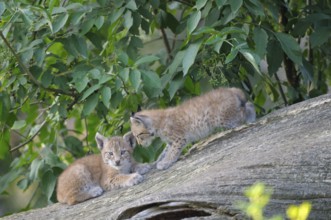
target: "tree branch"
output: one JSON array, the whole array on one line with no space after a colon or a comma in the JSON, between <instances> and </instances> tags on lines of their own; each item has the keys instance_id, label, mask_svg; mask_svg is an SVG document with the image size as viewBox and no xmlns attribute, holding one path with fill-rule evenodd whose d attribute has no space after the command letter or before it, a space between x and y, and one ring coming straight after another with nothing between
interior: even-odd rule
<instances>
[{"instance_id":1,"label":"tree branch","mask_svg":"<svg viewBox=\"0 0 331 220\"><path fill-rule=\"evenodd\" d=\"M29 139L22 143L10 149L10 152L12 152L19 149L20 148L31 142L39 133L40 131L46 123L47 122L46 118L40 125L39 129L35 132L36 133L32 135Z\"/></svg>"}]
</instances>

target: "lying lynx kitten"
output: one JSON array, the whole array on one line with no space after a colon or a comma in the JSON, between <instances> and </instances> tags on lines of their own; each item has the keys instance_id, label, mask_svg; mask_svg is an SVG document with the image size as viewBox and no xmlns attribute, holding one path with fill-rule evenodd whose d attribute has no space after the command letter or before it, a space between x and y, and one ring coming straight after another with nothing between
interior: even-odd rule
<instances>
[{"instance_id":1,"label":"lying lynx kitten","mask_svg":"<svg viewBox=\"0 0 331 220\"><path fill-rule=\"evenodd\" d=\"M254 122L256 117L254 105L246 100L244 93L240 89L234 88L219 88L203 95L191 99L176 107L169 108L165 109L147 110L142 111L135 114L130 118L131 124L131 130L138 143L144 146L149 146L155 137L159 137L168 144L156 162L157 169L166 169L178 160L183 147L192 142L196 141L209 135L217 128L233 128L245 122L249 123Z\"/></svg>"},{"instance_id":2,"label":"lying lynx kitten","mask_svg":"<svg viewBox=\"0 0 331 220\"><path fill-rule=\"evenodd\" d=\"M143 164L135 164L132 160L132 156L133 146L129 143L130 137L126 136L124 138L118 137L107 138L98 133L97 133L95 138L99 149L101 150L101 154L91 155L79 159L69 166L58 178L57 191L57 198L59 202L72 205L101 195L104 191L122 187L132 186L139 183L143 180L142 174L146 173L149 169L150 165L146 166Z\"/></svg>"}]
</instances>

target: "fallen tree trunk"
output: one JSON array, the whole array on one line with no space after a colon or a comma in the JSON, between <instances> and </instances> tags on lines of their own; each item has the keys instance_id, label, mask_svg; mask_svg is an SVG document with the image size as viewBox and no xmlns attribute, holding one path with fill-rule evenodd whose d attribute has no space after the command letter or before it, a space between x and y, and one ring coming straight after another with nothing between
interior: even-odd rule
<instances>
[{"instance_id":1,"label":"fallen tree trunk","mask_svg":"<svg viewBox=\"0 0 331 220\"><path fill-rule=\"evenodd\" d=\"M266 215L283 214L289 205L308 201L312 203L311 219L331 219L331 95L326 95L279 110L259 120L255 124L216 134L203 141L194 145L192 151L167 170L163 171L154 171L147 175L143 183L127 189L122 189L106 193L100 197L72 206L56 204L47 207L5 217L5 219L102 219L170 219L192 218L207 219L240 219L244 217L234 205L238 200L245 200L243 193L244 189L258 181L263 182L274 189L273 195L265 211Z\"/></svg>"}]
</instances>

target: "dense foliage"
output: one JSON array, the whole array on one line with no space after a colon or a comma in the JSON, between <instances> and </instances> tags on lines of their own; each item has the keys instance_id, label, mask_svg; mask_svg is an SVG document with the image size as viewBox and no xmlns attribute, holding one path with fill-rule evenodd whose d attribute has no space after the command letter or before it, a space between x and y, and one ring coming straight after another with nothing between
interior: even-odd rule
<instances>
[{"instance_id":1,"label":"dense foliage","mask_svg":"<svg viewBox=\"0 0 331 220\"><path fill-rule=\"evenodd\" d=\"M259 114L265 114L273 109L325 93L331 80L330 50L331 38L331 4L329 0L310 1L236 0L196 0L165 1L155 0L119 0L115 1L99 0L10 0L0 3L0 57L1 66L0 77L0 154L1 164L0 193L4 194L14 181L20 189L25 190L33 183L39 185L27 208L42 206L56 201L54 191L57 176L74 158L78 158L95 149L94 136L97 130L106 135L122 134L129 130L128 116L140 108L164 107L174 105L187 98L219 86L235 86L243 88L253 101ZM139 149L136 155L139 160L149 161L155 158L160 148ZM268 64L265 69L259 67L263 62ZM282 65L284 74L278 72Z\"/></svg>"}]
</instances>

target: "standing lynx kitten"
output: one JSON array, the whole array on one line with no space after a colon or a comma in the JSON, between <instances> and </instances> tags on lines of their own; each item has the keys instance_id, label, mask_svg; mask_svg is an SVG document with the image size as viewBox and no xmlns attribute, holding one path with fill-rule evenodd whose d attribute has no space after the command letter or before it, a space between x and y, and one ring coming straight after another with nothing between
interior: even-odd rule
<instances>
[{"instance_id":1,"label":"standing lynx kitten","mask_svg":"<svg viewBox=\"0 0 331 220\"><path fill-rule=\"evenodd\" d=\"M131 130L138 143L144 146L149 146L155 137L159 137L168 144L159 157L156 163L157 169L166 169L174 163L179 157L183 147L192 142L196 141L209 135L217 128L233 128L245 122L250 123L255 121L256 116L253 104L247 101L244 94L240 89L234 88L219 88L198 97L193 98L176 107L169 108L165 109L147 110L142 111L135 114L130 118L131 124Z\"/></svg>"},{"instance_id":2,"label":"standing lynx kitten","mask_svg":"<svg viewBox=\"0 0 331 220\"><path fill-rule=\"evenodd\" d=\"M132 140L127 135L123 138L119 137L106 138L97 132L95 139L102 154L90 155L80 159L79 159L69 166L59 177L57 187L57 198L59 202L72 205L101 195L104 191L122 187L132 186L141 182L143 178L140 174L147 172L149 168L140 164L135 164L132 160L132 155L133 147L130 143ZM130 172L135 171L135 174Z\"/></svg>"}]
</instances>

